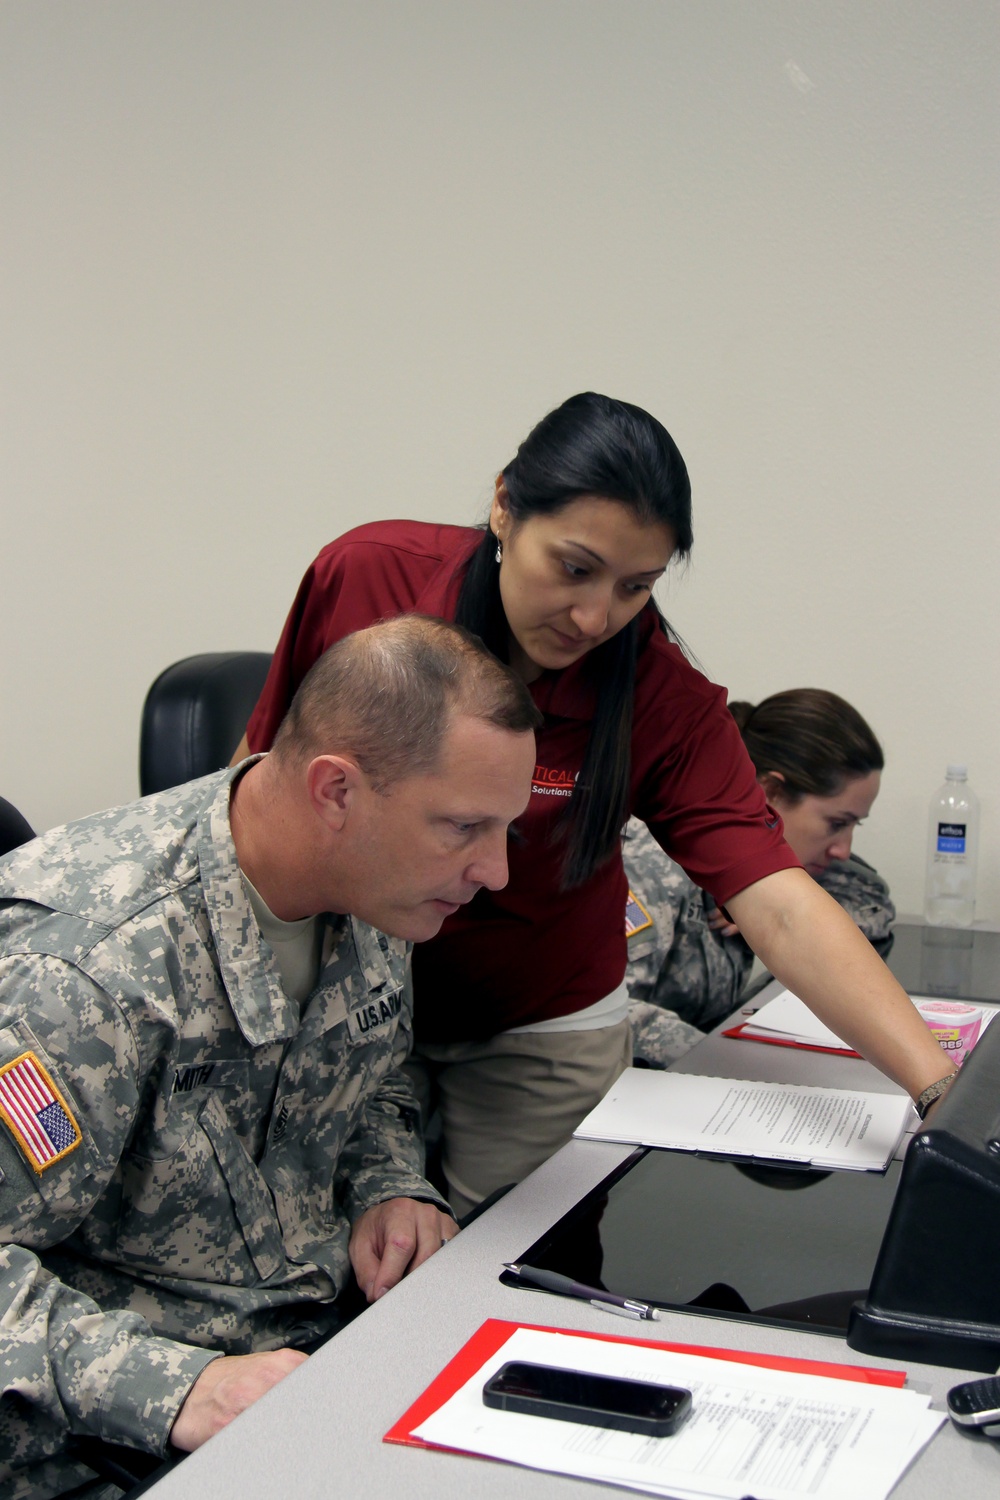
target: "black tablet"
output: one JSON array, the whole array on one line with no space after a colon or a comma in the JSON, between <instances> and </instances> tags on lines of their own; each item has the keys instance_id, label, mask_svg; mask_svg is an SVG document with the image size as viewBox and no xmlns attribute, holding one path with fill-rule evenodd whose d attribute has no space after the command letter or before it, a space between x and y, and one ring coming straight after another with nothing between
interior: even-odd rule
<instances>
[{"instance_id":1,"label":"black tablet","mask_svg":"<svg viewBox=\"0 0 1000 1500\"><path fill-rule=\"evenodd\" d=\"M664 1307L844 1335L851 1304L867 1291L898 1180L900 1163L893 1162L885 1173L776 1168L678 1152L640 1148L518 1258L519 1262L560 1272L586 1284ZM506 1284L523 1285L504 1273Z\"/></svg>"}]
</instances>

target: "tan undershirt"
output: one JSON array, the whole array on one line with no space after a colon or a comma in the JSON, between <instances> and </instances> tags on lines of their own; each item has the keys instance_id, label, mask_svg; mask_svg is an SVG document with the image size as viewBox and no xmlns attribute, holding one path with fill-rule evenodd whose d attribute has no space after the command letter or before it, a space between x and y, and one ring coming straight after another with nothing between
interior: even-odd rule
<instances>
[{"instance_id":1,"label":"tan undershirt","mask_svg":"<svg viewBox=\"0 0 1000 1500\"><path fill-rule=\"evenodd\" d=\"M262 935L274 952L282 988L289 999L300 1007L316 987L321 965L324 922L320 915L288 922L275 916L245 874L240 871L250 903Z\"/></svg>"}]
</instances>

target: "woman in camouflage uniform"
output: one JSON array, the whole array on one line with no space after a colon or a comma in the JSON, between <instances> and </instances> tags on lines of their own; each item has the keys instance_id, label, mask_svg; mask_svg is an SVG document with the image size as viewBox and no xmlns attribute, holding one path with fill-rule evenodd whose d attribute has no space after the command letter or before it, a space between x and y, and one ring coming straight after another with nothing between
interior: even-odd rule
<instances>
[{"instance_id":1,"label":"woman in camouflage uniform","mask_svg":"<svg viewBox=\"0 0 1000 1500\"><path fill-rule=\"evenodd\" d=\"M814 689L795 689L773 695L756 706L740 701L729 705L770 804L782 815L786 840L807 871L849 914L880 953L888 950L895 912L885 880L851 851L853 832L876 798L884 758L879 742L861 714L836 694ZM628 982L634 1057L649 1066L665 1067L736 1007L754 960L750 948L713 902L660 847L637 819L631 819L623 852L630 888Z\"/></svg>"}]
</instances>

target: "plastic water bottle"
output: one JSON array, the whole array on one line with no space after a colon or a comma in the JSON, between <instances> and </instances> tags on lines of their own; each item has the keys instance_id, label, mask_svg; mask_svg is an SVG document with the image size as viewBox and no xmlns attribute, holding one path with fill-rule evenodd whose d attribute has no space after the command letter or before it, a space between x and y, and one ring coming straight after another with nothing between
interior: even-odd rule
<instances>
[{"instance_id":1,"label":"plastic water bottle","mask_svg":"<svg viewBox=\"0 0 1000 1500\"><path fill-rule=\"evenodd\" d=\"M933 926L970 927L974 920L976 863L978 840L978 799L967 783L967 767L960 764L948 764L945 782L933 799L930 807L924 919Z\"/></svg>"}]
</instances>

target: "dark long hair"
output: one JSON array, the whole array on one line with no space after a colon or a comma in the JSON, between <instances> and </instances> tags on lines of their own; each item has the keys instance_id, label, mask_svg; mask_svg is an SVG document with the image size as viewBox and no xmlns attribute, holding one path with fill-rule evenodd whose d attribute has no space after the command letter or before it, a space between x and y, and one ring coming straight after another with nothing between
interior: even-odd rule
<instances>
[{"instance_id":1,"label":"dark long hair","mask_svg":"<svg viewBox=\"0 0 1000 1500\"><path fill-rule=\"evenodd\" d=\"M690 482L684 460L667 430L640 407L590 392L575 395L542 419L526 438L502 474L514 523L536 516L554 514L583 494L621 502L641 524L665 524L676 538L676 556L687 557L692 545ZM560 834L567 840L563 878L566 888L582 883L616 851L630 808L631 741L639 615L613 637L586 655L586 669L596 688L596 707L583 763ZM494 538L488 530L466 569L455 620L480 636L500 659L508 661L509 629L501 599ZM646 608L655 611L658 628L672 634L652 599Z\"/></svg>"},{"instance_id":2,"label":"dark long hair","mask_svg":"<svg viewBox=\"0 0 1000 1500\"><path fill-rule=\"evenodd\" d=\"M808 688L789 690L772 695L755 706L743 701L728 704L759 777L778 771L782 776L781 793L794 805L806 795L826 797L838 795L846 782L884 769L884 755L876 736L858 711L838 695L826 691Z\"/></svg>"}]
</instances>

